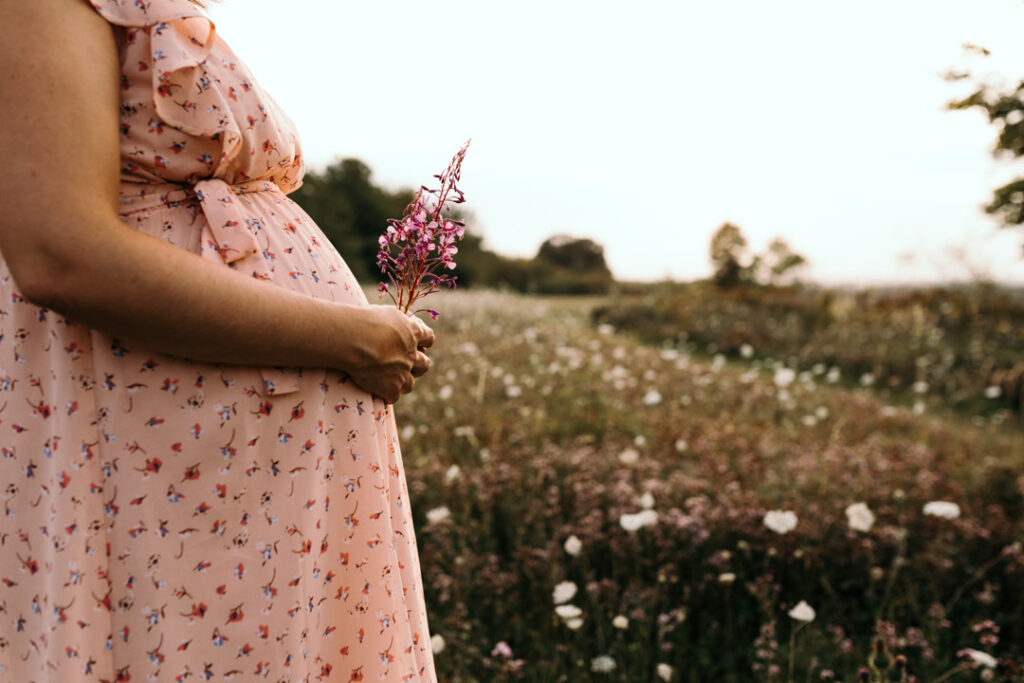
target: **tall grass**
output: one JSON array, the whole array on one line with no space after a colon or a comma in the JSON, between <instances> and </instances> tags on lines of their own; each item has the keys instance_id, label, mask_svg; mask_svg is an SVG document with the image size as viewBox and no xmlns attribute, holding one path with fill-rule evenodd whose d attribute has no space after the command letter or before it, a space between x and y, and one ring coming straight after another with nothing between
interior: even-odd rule
<instances>
[{"instance_id":1,"label":"tall grass","mask_svg":"<svg viewBox=\"0 0 1024 683\"><path fill-rule=\"evenodd\" d=\"M694 356L684 341L659 349L590 321L591 310L602 301L559 300L459 292L439 296L434 370L397 405L433 634L446 645L435 657L442 680L778 681L857 680L876 639L885 653L907 657L906 680L1024 680L1024 436L1007 421L910 410L880 401L873 387L829 385L823 372L787 373L791 359L768 360L764 342L753 360ZM867 532L851 529L844 510L857 501L866 503L876 519ZM766 511L795 512L796 528L781 534L764 525ZM954 520L923 513L930 500L957 503L960 516ZM999 658L998 670L970 663L970 648ZM579 589L571 596L556 613L555 586L569 582ZM809 624L788 615L803 600L817 612Z\"/></svg>"},{"instance_id":2,"label":"tall grass","mask_svg":"<svg viewBox=\"0 0 1024 683\"><path fill-rule=\"evenodd\" d=\"M624 297L594 312L597 318L654 342L684 343L694 350L738 357L745 347L756 357L782 360L796 369L807 370L823 365L836 368L849 386L863 380L889 393L904 394L909 401L936 398L978 413L1006 407L1024 413L1024 300L1005 290L982 284L955 288L943 287L905 291L844 291L803 288L747 287L723 291L706 282L664 285L643 296Z\"/></svg>"}]
</instances>

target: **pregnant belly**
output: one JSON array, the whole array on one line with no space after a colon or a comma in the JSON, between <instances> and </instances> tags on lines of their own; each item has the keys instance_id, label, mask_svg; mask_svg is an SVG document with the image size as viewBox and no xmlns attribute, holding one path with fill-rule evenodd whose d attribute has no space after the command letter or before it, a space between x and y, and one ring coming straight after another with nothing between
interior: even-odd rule
<instances>
[{"instance_id":1,"label":"pregnant belly","mask_svg":"<svg viewBox=\"0 0 1024 683\"><path fill-rule=\"evenodd\" d=\"M253 183L258 189L237 188L237 192L228 192L226 184L218 183L223 195L214 197L213 193L195 193L174 185L122 185L122 218L129 226L209 259L289 290L301 292L315 298L349 304L366 305L367 299L344 259L300 206L288 198L273 184Z\"/></svg>"}]
</instances>

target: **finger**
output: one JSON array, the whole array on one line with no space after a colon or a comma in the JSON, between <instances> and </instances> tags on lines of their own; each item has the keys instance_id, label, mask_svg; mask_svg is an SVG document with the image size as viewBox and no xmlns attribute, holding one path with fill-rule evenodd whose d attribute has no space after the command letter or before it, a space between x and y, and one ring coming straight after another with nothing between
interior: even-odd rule
<instances>
[{"instance_id":1,"label":"finger","mask_svg":"<svg viewBox=\"0 0 1024 683\"><path fill-rule=\"evenodd\" d=\"M421 377L430 369L432 361L426 354L421 351L417 351L412 370L413 377Z\"/></svg>"},{"instance_id":2,"label":"finger","mask_svg":"<svg viewBox=\"0 0 1024 683\"><path fill-rule=\"evenodd\" d=\"M410 376L406 382L405 382L400 390L401 394L405 394L409 393L413 390L415 382L414 377Z\"/></svg>"},{"instance_id":3,"label":"finger","mask_svg":"<svg viewBox=\"0 0 1024 683\"><path fill-rule=\"evenodd\" d=\"M417 317L411 317L415 322L415 329L414 333L417 341L417 348L427 348L433 345L435 340L435 335L433 330Z\"/></svg>"}]
</instances>

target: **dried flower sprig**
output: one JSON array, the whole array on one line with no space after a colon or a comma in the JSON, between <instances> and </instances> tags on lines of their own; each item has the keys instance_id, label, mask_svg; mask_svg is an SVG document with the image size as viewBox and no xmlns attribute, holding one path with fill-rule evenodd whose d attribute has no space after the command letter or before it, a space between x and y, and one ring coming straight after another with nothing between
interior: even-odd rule
<instances>
[{"instance_id":1,"label":"dried flower sprig","mask_svg":"<svg viewBox=\"0 0 1024 683\"><path fill-rule=\"evenodd\" d=\"M388 279L379 286L379 296L388 295L399 309L408 314L417 300L446 286L454 290L457 277L449 274L456 266L454 255L459 251L456 245L465 235L465 224L445 215L451 206L465 202L463 192L456 187L461 175L461 165L471 140L467 141L451 160L444 173L433 176L440 182L440 187L435 189L422 186L400 219L388 219L388 226L379 239L378 266ZM426 311L433 320L438 317L437 310L423 308L410 311L413 314Z\"/></svg>"}]
</instances>

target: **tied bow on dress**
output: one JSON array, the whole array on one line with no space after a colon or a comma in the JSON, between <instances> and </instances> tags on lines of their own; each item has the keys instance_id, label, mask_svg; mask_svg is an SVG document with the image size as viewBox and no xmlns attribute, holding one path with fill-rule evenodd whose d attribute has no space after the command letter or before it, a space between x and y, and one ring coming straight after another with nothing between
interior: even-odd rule
<instances>
[{"instance_id":1,"label":"tied bow on dress","mask_svg":"<svg viewBox=\"0 0 1024 683\"><path fill-rule=\"evenodd\" d=\"M251 193L283 194L299 186L303 166L293 125L272 101L252 83L243 80L240 88L222 88L206 68L216 36L214 24L187 0L165 0L156 6L146 2L101 3L94 0L93 6L112 23L125 29L119 40L123 62L137 66L126 70L121 86L124 92L152 93L149 101L130 97L137 117L139 109L151 110L150 130L130 125L122 125L122 157L121 218L128 220L137 212L147 212L166 205L195 202L206 220L198 253L205 258L218 261L257 279L271 281L272 263L268 263L258 237L265 223L259 215L250 213L240 196ZM260 368L268 394L285 394L299 390L300 369ZM149 158L135 153L150 144L153 132L172 138L181 134L189 141ZM132 53L138 31L149 33L149 52L145 55ZM218 65L233 71L238 65L227 62ZM172 165L165 156L175 155ZM257 116L246 113L255 109Z\"/></svg>"}]
</instances>

